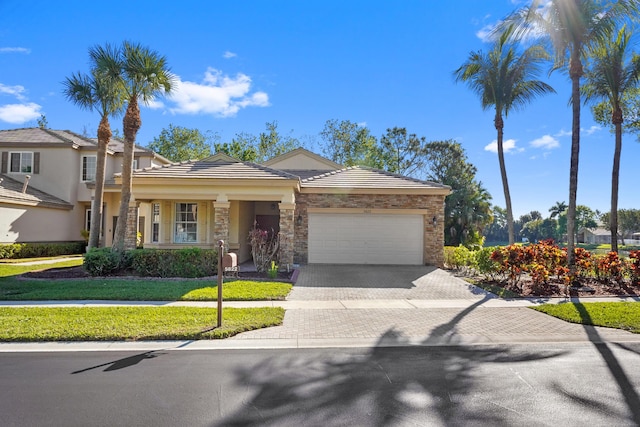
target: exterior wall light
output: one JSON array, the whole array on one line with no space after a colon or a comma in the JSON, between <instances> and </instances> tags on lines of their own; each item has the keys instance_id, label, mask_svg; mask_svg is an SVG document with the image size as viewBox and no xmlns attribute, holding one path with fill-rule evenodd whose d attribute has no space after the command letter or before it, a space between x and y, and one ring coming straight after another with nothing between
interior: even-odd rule
<instances>
[{"instance_id":1,"label":"exterior wall light","mask_svg":"<svg viewBox=\"0 0 640 427\"><path fill-rule=\"evenodd\" d=\"M432 223L434 227L437 226L437 218L435 215L432 219Z\"/></svg>"},{"instance_id":2,"label":"exterior wall light","mask_svg":"<svg viewBox=\"0 0 640 427\"><path fill-rule=\"evenodd\" d=\"M299 214L296 219L296 224L299 226L301 226L303 222L303 219L301 214Z\"/></svg>"}]
</instances>

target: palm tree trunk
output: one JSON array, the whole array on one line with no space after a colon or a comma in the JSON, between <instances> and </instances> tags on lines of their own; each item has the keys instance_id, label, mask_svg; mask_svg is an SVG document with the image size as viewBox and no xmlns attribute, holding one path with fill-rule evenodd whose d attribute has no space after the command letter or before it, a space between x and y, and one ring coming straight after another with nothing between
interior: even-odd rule
<instances>
[{"instance_id":1,"label":"palm tree trunk","mask_svg":"<svg viewBox=\"0 0 640 427\"><path fill-rule=\"evenodd\" d=\"M106 163L106 151L112 134L107 114L101 118L98 130L98 147L96 161L96 171L94 197L92 205L91 218L91 226L88 244L89 249L98 247L99 243L100 233L102 228L103 208L103 201Z\"/></svg>"},{"instance_id":2,"label":"palm tree trunk","mask_svg":"<svg viewBox=\"0 0 640 427\"><path fill-rule=\"evenodd\" d=\"M618 108L613 114L613 122L615 126L615 146L613 163L612 176L611 208L610 217L611 245L611 250L618 253L618 243L617 239L618 233L618 217L617 213L618 203L619 173L622 142L622 111Z\"/></svg>"},{"instance_id":3,"label":"palm tree trunk","mask_svg":"<svg viewBox=\"0 0 640 427\"><path fill-rule=\"evenodd\" d=\"M140 111L137 98L132 97L129 102L123 121L124 147L122 173L122 181L121 198L113 245L113 249L117 251L124 251L126 231L132 188L133 155L134 151L136 135L141 126Z\"/></svg>"},{"instance_id":4,"label":"palm tree trunk","mask_svg":"<svg viewBox=\"0 0 640 427\"><path fill-rule=\"evenodd\" d=\"M501 115L497 110L494 122L497 132L497 138L498 154L500 170L502 180L505 199L508 230L508 237L510 245L514 243L514 225L511 200L508 182L505 162L504 158L503 139L503 131L504 123Z\"/></svg>"},{"instance_id":5,"label":"palm tree trunk","mask_svg":"<svg viewBox=\"0 0 640 427\"><path fill-rule=\"evenodd\" d=\"M572 109L572 138L570 168L569 199L567 215L567 261L571 276L575 275L575 231L576 216L578 177L579 156L580 146L580 78L583 74L583 70L579 55L580 49L575 45L571 54L570 67L570 76L572 83L572 93L571 97Z\"/></svg>"}]
</instances>

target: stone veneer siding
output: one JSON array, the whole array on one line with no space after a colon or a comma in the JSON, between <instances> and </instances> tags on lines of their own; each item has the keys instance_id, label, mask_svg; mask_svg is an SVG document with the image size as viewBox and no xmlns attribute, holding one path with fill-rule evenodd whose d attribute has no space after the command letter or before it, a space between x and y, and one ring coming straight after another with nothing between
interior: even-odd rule
<instances>
[{"instance_id":1,"label":"stone veneer siding","mask_svg":"<svg viewBox=\"0 0 640 427\"><path fill-rule=\"evenodd\" d=\"M294 217L302 216L302 224L295 223L294 263L308 263L308 208L348 208L371 209L421 209L426 210L424 225L424 263L440 267L444 267L444 195L381 195L359 194L346 195L340 194L316 194L302 193L296 195L296 208ZM433 217L437 217L437 225L433 226Z\"/></svg>"},{"instance_id":2,"label":"stone veneer siding","mask_svg":"<svg viewBox=\"0 0 640 427\"><path fill-rule=\"evenodd\" d=\"M138 214L139 202L130 203L128 210L126 228L125 232L124 247L125 250L129 250L136 249L137 245L138 220Z\"/></svg>"},{"instance_id":3,"label":"stone veneer siding","mask_svg":"<svg viewBox=\"0 0 640 427\"><path fill-rule=\"evenodd\" d=\"M284 209L281 205L280 209L279 230L280 243L279 256L280 269L284 269L288 265L292 265L294 262L294 241L295 237L294 222L294 209Z\"/></svg>"},{"instance_id":4,"label":"stone veneer siding","mask_svg":"<svg viewBox=\"0 0 640 427\"><path fill-rule=\"evenodd\" d=\"M228 247L229 241L229 224L230 202L214 202L214 217L213 238L213 242L216 248L218 240L223 240L226 246Z\"/></svg>"}]
</instances>

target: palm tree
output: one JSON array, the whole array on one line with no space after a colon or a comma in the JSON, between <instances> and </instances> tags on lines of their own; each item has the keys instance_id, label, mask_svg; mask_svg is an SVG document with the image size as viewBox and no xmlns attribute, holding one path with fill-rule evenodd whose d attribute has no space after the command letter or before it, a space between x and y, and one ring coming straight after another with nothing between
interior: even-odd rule
<instances>
[{"instance_id":1,"label":"palm tree","mask_svg":"<svg viewBox=\"0 0 640 427\"><path fill-rule=\"evenodd\" d=\"M481 51L470 53L469 57L465 63L454 72L457 81L467 82L471 89L479 95L483 109L495 108L494 124L497 131L497 143L499 163L503 186L506 205L509 244L514 244L514 225L511 200L504 157L503 138L504 121L503 116L507 117L511 109L516 110L523 107L537 96L556 91L547 84L534 78L539 71L539 65L549 57L542 47L535 45L528 48L519 56L516 51L514 44L509 41L510 30L502 33L492 49L486 54Z\"/></svg>"},{"instance_id":2,"label":"palm tree","mask_svg":"<svg viewBox=\"0 0 640 427\"><path fill-rule=\"evenodd\" d=\"M622 144L623 102L624 95L637 87L638 80L640 76L640 57L636 55L628 63L629 55L628 49L631 35L623 25L614 38L607 39L597 46L592 55L592 62L585 75L586 83L582 88L586 101L597 100L604 100L609 106L611 113L611 121L615 129L615 145L612 174L611 208L610 215L611 247L612 251L618 252L618 217L617 213L620 160Z\"/></svg>"},{"instance_id":3,"label":"palm tree","mask_svg":"<svg viewBox=\"0 0 640 427\"><path fill-rule=\"evenodd\" d=\"M566 203L564 201L560 202L558 201L549 209L550 215L549 217L552 219L566 211L568 207Z\"/></svg>"},{"instance_id":4,"label":"palm tree","mask_svg":"<svg viewBox=\"0 0 640 427\"><path fill-rule=\"evenodd\" d=\"M572 274L575 269L575 241L576 207L580 142L580 80L584 73L583 62L598 42L605 40L616 27L619 21L637 13L640 6L638 0L620 0L616 1L600 0L533 0L530 6L524 7L508 17L497 30L514 27L514 38L522 40L528 37L542 37L548 41L555 57L553 70L567 67L572 86L571 94L572 116L572 135L570 168L569 201L567 213L568 263Z\"/></svg>"},{"instance_id":5,"label":"palm tree","mask_svg":"<svg viewBox=\"0 0 640 427\"><path fill-rule=\"evenodd\" d=\"M128 102L123 121L124 145L122 176L122 185L120 206L112 248L117 251L124 251L126 228L132 189L132 179L133 157L136 135L142 124L140 114L139 101L146 103L161 95L169 94L175 85L175 78L169 70L166 58L155 51L141 45L125 41L115 55L111 57L103 57L102 68L108 71L109 75L120 80Z\"/></svg>"},{"instance_id":6,"label":"palm tree","mask_svg":"<svg viewBox=\"0 0 640 427\"><path fill-rule=\"evenodd\" d=\"M122 111L124 98L119 83L98 67L98 62L94 59L100 55L112 53L111 47L107 46L105 48L99 47L89 48L89 54L92 61L90 74L74 73L63 82L65 96L72 102L82 108L91 111L97 111L101 117L97 132L98 146L96 161L95 191L91 213L91 226L88 244L88 248L98 247L102 221L102 212L105 176L106 158L106 152L112 134L108 117L116 115Z\"/></svg>"}]
</instances>

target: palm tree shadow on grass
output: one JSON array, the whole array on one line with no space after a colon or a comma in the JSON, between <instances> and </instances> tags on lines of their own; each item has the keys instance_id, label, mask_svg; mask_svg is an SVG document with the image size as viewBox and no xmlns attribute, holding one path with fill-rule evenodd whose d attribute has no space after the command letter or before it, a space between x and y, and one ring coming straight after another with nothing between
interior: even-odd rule
<instances>
[{"instance_id":1,"label":"palm tree shadow on grass","mask_svg":"<svg viewBox=\"0 0 640 427\"><path fill-rule=\"evenodd\" d=\"M367 425L382 426L399 421L450 425L458 422L487 425L505 424L498 414L480 413L469 409L463 404L474 390L474 372L480 365L488 363L508 363L539 360L560 356L559 352L530 353L517 353L504 346L497 348L454 346L431 346L436 343L454 343L456 324L481 304L482 300L461 312L450 321L436 328L423 342L424 346L403 346L407 339L391 328L379 340L377 345L365 353L353 352L310 357L298 356L272 358L256 366L241 369L237 373L237 382L255 391L254 395L239 408L237 412L221 422L217 426L314 425L354 425L366 420Z\"/></svg>"},{"instance_id":2,"label":"palm tree shadow on grass","mask_svg":"<svg viewBox=\"0 0 640 427\"><path fill-rule=\"evenodd\" d=\"M629 414L630 420L636 425L640 425L640 397L623 368L608 344L602 339L598 331L594 326L588 311L581 302L575 302L574 305L580 316L586 333L589 339L593 344L605 363L615 381L629 410ZM595 402L587 397L576 395L555 386L560 393L574 401L588 408L598 408L603 411L605 410L612 411L612 408L609 408L601 402ZM639 354L639 352L627 346L616 344L619 348Z\"/></svg>"}]
</instances>

